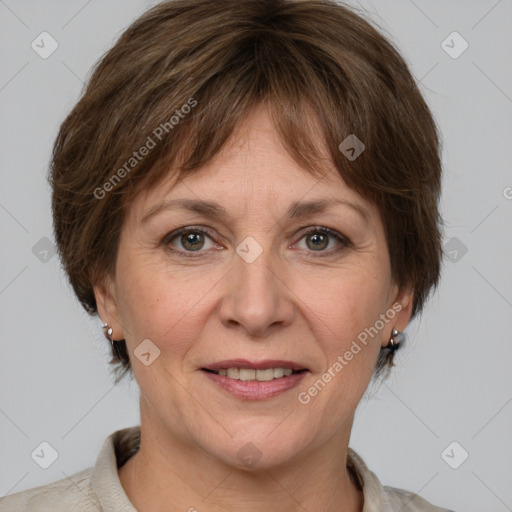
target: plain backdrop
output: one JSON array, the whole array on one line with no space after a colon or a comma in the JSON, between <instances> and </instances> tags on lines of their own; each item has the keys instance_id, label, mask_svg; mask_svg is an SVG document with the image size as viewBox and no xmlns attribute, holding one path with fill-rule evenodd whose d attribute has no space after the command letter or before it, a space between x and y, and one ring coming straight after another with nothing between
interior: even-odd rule
<instances>
[{"instance_id":1,"label":"plain backdrop","mask_svg":"<svg viewBox=\"0 0 512 512\"><path fill-rule=\"evenodd\" d=\"M371 387L358 409L350 443L384 484L417 492L434 504L462 512L512 510L512 275L511 266L512 244L512 0L382 0L351 3L384 29L407 59L435 116L443 136L444 188L441 208L445 221L446 258L441 285L420 319L409 326L409 345L400 352L394 372L384 385ZM53 250L49 187L46 181L47 167L58 126L77 100L93 65L135 17L157 2L138 0L82 0L56 1L0 0L0 106L1 110L0 269L0 496L57 480L93 465L104 439L114 430L139 423L137 385L126 380L115 388L107 366L108 347L102 335L98 318L88 319L71 292ZM30 456L41 442L48 442L58 452L58 459L47 469L40 468ZM44 48L59 44L53 54L44 58L30 46L45 31L51 36Z\"/></svg>"}]
</instances>

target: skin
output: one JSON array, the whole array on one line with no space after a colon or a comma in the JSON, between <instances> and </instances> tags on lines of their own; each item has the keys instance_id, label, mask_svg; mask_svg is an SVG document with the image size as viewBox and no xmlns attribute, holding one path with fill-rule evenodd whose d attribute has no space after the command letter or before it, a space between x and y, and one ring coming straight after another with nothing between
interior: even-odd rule
<instances>
[{"instance_id":1,"label":"skin","mask_svg":"<svg viewBox=\"0 0 512 512\"><path fill-rule=\"evenodd\" d=\"M122 229L115 274L94 286L100 317L113 327L113 339L126 339L136 380L140 388L141 448L119 471L120 482L137 511L282 511L313 510L352 512L363 510L363 497L344 464L356 408L370 381L381 346L387 345L393 327L403 331L411 318L412 290L399 289L392 280L384 228L377 209L345 184L326 155L325 159L326 177L320 180L304 171L284 149L264 107L257 109L210 164L174 187L172 179L154 189L141 192L130 206ZM294 360L310 369L299 386L267 400L248 400L235 397L213 384L199 368L213 362L231 358ZM298 401L298 394L308 389L348 349L359 333L372 325L397 302L403 309L305 406ZM230 219L220 220L181 209L162 210L143 223L142 219L154 206L179 197L219 202L227 211ZM360 209L342 203L300 219L289 220L284 214L292 202L331 198L343 199ZM248 235L254 238L264 251L253 263L247 263L235 250ZM161 353L148 367L131 354L148 337ZM189 226L209 229L209 233L191 245L201 250L191 251L186 237L168 237L174 230ZM236 454L250 441L262 456L255 466L247 468ZM305 235L306 228L325 226L351 240L346 245L331 236ZM191 253L199 258L179 256Z\"/></svg>"}]
</instances>

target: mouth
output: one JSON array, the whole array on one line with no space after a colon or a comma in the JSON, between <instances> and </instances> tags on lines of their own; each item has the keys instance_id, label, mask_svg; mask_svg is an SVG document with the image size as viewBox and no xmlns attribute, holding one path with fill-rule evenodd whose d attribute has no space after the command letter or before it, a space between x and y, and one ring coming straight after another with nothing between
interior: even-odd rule
<instances>
[{"instance_id":1,"label":"mouth","mask_svg":"<svg viewBox=\"0 0 512 512\"><path fill-rule=\"evenodd\" d=\"M251 361L244 359L231 359L209 364L201 369L205 371L236 380L265 382L286 377L307 371L309 369L297 362L282 360L275 360Z\"/></svg>"},{"instance_id":2,"label":"mouth","mask_svg":"<svg viewBox=\"0 0 512 512\"><path fill-rule=\"evenodd\" d=\"M201 369L201 372L215 388L232 397L243 400L263 400L276 397L298 386L310 371L306 368L291 364L279 362L266 363L234 362L230 361L229 363L218 363Z\"/></svg>"}]
</instances>

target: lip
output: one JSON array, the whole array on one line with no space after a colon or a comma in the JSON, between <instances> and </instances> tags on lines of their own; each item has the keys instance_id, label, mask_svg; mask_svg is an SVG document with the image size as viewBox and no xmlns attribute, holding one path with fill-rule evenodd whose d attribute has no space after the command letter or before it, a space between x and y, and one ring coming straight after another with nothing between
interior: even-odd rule
<instances>
[{"instance_id":1,"label":"lip","mask_svg":"<svg viewBox=\"0 0 512 512\"><path fill-rule=\"evenodd\" d=\"M269 381L245 381L237 380L224 376L206 371L203 368L200 372L223 390L236 397L248 400L259 400L268 399L279 395L299 385L303 378L311 372L305 371ZM249 366L241 366L244 368L252 368ZM226 368L224 365L218 368ZM255 369L262 369L261 367Z\"/></svg>"},{"instance_id":2,"label":"lip","mask_svg":"<svg viewBox=\"0 0 512 512\"><path fill-rule=\"evenodd\" d=\"M233 368L259 369L276 368L290 368L297 371L309 369L307 367L296 362L284 360L270 359L259 361L250 361L246 359L230 359L208 364L202 367L202 369L215 370Z\"/></svg>"}]
</instances>

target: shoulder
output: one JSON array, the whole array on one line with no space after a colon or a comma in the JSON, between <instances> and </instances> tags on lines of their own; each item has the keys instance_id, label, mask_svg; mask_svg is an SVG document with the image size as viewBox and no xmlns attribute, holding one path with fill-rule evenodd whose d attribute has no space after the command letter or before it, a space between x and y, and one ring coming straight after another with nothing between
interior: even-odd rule
<instances>
[{"instance_id":1,"label":"shoulder","mask_svg":"<svg viewBox=\"0 0 512 512\"><path fill-rule=\"evenodd\" d=\"M81 471L52 483L23 491L0 498L0 512L70 512L97 512L102 510L132 512L136 512L125 493L118 476L118 469L131 455L138 447L140 440L140 427L130 427L115 432L106 438L97 457L95 466Z\"/></svg>"},{"instance_id":2,"label":"shoulder","mask_svg":"<svg viewBox=\"0 0 512 512\"><path fill-rule=\"evenodd\" d=\"M52 483L23 491L0 498L0 512L67 512L71 510L78 512L97 512L101 509L91 485L91 475L94 468L89 468L70 476Z\"/></svg>"},{"instance_id":3,"label":"shoulder","mask_svg":"<svg viewBox=\"0 0 512 512\"><path fill-rule=\"evenodd\" d=\"M387 486L383 486L383 500L385 504L385 509L390 511L399 510L403 512L455 512L453 511L435 506L428 502L417 494L405 490Z\"/></svg>"},{"instance_id":4,"label":"shoulder","mask_svg":"<svg viewBox=\"0 0 512 512\"><path fill-rule=\"evenodd\" d=\"M367 466L362 458L354 450L349 447L348 451L347 466L353 473L355 478L363 492L364 500L365 501L363 512L454 512L447 509L438 507L431 504L417 494L405 490L387 486L383 486L378 478Z\"/></svg>"}]
</instances>

